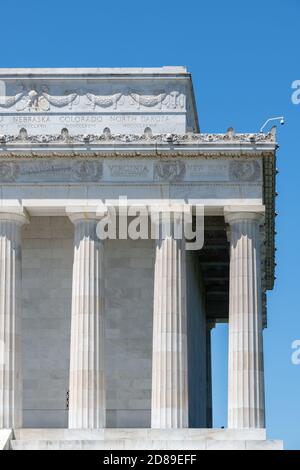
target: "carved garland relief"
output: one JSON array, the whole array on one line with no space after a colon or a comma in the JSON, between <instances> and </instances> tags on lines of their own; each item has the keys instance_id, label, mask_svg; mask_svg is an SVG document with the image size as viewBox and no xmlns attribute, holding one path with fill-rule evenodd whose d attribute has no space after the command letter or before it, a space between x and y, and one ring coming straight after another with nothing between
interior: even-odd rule
<instances>
[{"instance_id":1,"label":"carved garland relief","mask_svg":"<svg viewBox=\"0 0 300 470\"><path fill-rule=\"evenodd\" d=\"M137 91L128 89L122 92L100 95L91 91L85 93L81 90L65 91L64 94L58 96L50 94L48 88L44 86L28 89L23 85L19 92L12 96L5 97L0 100L0 109L8 110L12 108L18 112L46 112L52 108L63 108L67 107L71 110L75 106L80 103L88 109L105 108L111 108L116 110L119 105L123 105L126 101L129 106L135 106L138 110L142 107L149 108L157 107L161 109L163 104L166 108L175 109L183 109L185 105L185 97L181 92L174 90L163 90L159 91L155 94L145 95Z\"/></svg>"}]
</instances>

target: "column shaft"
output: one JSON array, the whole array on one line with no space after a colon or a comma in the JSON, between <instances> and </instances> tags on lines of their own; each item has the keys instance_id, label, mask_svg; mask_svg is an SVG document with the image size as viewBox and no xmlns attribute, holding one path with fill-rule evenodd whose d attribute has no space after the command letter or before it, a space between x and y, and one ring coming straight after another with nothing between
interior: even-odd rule
<instances>
[{"instance_id":1,"label":"column shaft","mask_svg":"<svg viewBox=\"0 0 300 470\"><path fill-rule=\"evenodd\" d=\"M255 214L238 215L232 214L226 217L230 225L230 290L229 313L229 353L228 428L260 428L265 426L264 403L263 341L262 332L261 275L260 246L260 214Z\"/></svg>"},{"instance_id":2,"label":"column shaft","mask_svg":"<svg viewBox=\"0 0 300 470\"><path fill-rule=\"evenodd\" d=\"M188 426L188 394L187 371L187 329L185 243L184 239L174 239L174 224L171 228L171 232L164 238L160 237L157 241L156 247L154 289L153 359L152 370L152 400L151 423L152 428L179 428Z\"/></svg>"},{"instance_id":3,"label":"column shaft","mask_svg":"<svg viewBox=\"0 0 300 470\"><path fill-rule=\"evenodd\" d=\"M22 421L22 388L21 365L21 227L26 220L25 216L13 214L2 214L0 216L0 428L14 428L21 427Z\"/></svg>"},{"instance_id":4,"label":"column shaft","mask_svg":"<svg viewBox=\"0 0 300 470\"><path fill-rule=\"evenodd\" d=\"M69 428L84 428L97 429L105 426L105 388L104 365L104 289L103 256L103 241L99 240L96 233L97 220L73 219L75 229L72 298L71 346L70 363L69 418Z\"/></svg>"}]
</instances>

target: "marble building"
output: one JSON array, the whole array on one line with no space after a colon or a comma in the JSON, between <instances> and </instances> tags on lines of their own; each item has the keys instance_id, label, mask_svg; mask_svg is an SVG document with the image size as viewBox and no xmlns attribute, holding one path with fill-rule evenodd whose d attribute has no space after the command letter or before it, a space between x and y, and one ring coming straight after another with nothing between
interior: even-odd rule
<instances>
[{"instance_id":1,"label":"marble building","mask_svg":"<svg viewBox=\"0 0 300 470\"><path fill-rule=\"evenodd\" d=\"M183 66L158 68L82 69L0 69L0 187L1 191L0 226L0 447L16 449L63 448L123 449L127 448L168 449L282 449L282 442L266 440L263 355L263 330L267 324L266 291L274 288L274 255L276 132L236 134L232 128L223 134L204 134L200 132L191 76ZM172 234L166 239L98 239L95 228L103 215L97 210L100 201L108 211L121 195L141 206L162 200L173 216L172 201L183 200L194 214L193 200L198 200L204 208L204 246L198 250L185 250L185 240L177 240ZM211 331L218 322L229 322L228 393L228 422L226 429L214 429L212 419Z\"/></svg>"}]
</instances>

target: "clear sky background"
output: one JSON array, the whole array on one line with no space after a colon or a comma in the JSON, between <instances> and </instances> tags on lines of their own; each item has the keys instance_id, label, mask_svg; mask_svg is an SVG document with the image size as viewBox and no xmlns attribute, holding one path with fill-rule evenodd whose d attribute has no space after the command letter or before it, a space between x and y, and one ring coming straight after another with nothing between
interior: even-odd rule
<instances>
[{"instance_id":1,"label":"clear sky background","mask_svg":"<svg viewBox=\"0 0 300 470\"><path fill-rule=\"evenodd\" d=\"M296 366L291 363L291 343L300 337L299 277L300 255L299 247L300 227L299 207L300 193L300 107L291 103L291 83L300 78L300 0L294 0L148 0L58 0L3 0L0 5L0 67L102 67L186 65L193 75L200 125L202 132L225 132L230 125L238 132L256 132L267 118L283 114L287 124L279 128L278 175L277 186L279 194L277 201L277 281L274 291L268 294L268 328L264 331L265 349L267 424L269 438L283 438L286 448L300 449L300 365ZM214 425L218 427L227 424L227 327L221 324L213 333Z\"/></svg>"}]
</instances>

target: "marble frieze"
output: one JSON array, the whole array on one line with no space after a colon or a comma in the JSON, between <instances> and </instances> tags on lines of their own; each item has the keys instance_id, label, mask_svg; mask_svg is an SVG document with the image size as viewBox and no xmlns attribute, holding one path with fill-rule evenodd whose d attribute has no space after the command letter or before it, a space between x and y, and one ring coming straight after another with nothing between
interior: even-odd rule
<instances>
[{"instance_id":1,"label":"marble frieze","mask_svg":"<svg viewBox=\"0 0 300 470\"><path fill-rule=\"evenodd\" d=\"M131 182L135 183L144 182L170 183L193 182L229 182L252 183L262 183L262 159L228 159L224 158L212 159L167 159L161 160L137 158L128 160L113 158L92 158L88 159L76 158L63 158L57 159L53 158L33 159L28 158L24 159L0 160L0 183L44 183L109 182Z\"/></svg>"}]
</instances>

